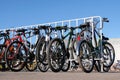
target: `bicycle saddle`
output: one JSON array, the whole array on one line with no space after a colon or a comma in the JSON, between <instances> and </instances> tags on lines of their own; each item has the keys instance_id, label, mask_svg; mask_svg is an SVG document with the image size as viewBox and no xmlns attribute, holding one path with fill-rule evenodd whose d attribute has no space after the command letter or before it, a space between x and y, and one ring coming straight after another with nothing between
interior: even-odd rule
<instances>
[{"instance_id":1,"label":"bicycle saddle","mask_svg":"<svg viewBox=\"0 0 120 80\"><path fill-rule=\"evenodd\" d=\"M48 25L49 26L43 25L37 27L40 29L48 29L52 27Z\"/></svg>"},{"instance_id":2,"label":"bicycle saddle","mask_svg":"<svg viewBox=\"0 0 120 80\"><path fill-rule=\"evenodd\" d=\"M67 25L63 26L56 26L55 29L58 30L67 30L68 29Z\"/></svg>"},{"instance_id":3,"label":"bicycle saddle","mask_svg":"<svg viewBox=\"0 0 120 80\"><path fill-rule=\"evenodd\" d=\"M109 40L109 38L104 36L102 36L103 40Z\"/></svg>"},{"instance_id":4,"label":"bicycle saddle","mask_svg":"<svg viewBox=\"0 0 120 80\"><path fill-rule=\"evenodd\" d=\"M28 30L26 29L22 29L24 28L16 30L16 32L24 32Z\"/></svg>"},{"instance_id":5,"label":"bicycle saddle","mask_svg":"<svg viewBox=\"0 0 120 80\"><path fill-rule=\"evenodd\" d=\"M88 22L82 24L81 23L80 28L90 27L90 23Z\"/></svg>"}]
</instances>

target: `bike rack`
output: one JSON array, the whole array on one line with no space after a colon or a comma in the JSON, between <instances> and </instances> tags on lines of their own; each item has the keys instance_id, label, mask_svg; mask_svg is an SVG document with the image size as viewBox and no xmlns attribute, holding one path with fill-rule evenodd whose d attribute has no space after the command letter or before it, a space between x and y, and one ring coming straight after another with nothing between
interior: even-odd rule
<instances>
[{"instance_id":1,"label":"bike rack","mask_svg":"<svg viewBox=\"0 0 120 80\"><path fill-rule=\"evenodd\" d=\"M42 25L50 25L54 27L57 26L63 26L67 24L69 27L72 26L76 27L77 26L78 26L83 23L90 21L92 24L92 32L93 33L94 30L93 30L95 26L94 27L93 21L94 23L94 19L99 19L100 23L99 22L99 27L101 39L102 40L102 32L103 26L102 17L98 16L90 16L92 17L79 18L67 20L59 21L46 23L40 24L31 25L18 27L14 28L9 28L12 29L17 29L24 28L28 29L26 28L36 27ZM94 36L93 34L92 33L92 40L92 44L95 48L94 41L93 35ZM102 51L102 41L101 43L101 53L103 56ZM77 28L76 33L80 31L78 30ZM0 29L5 31L7 29ZM30 38L31 43L32 41L32 39ZM37 40L37 35L36 38ZM101 61L103 60L102 58ZM64 34L63 32L62 34ZM103 73L103 70L102 71Z\"/></svg>"},{"instance_id":2,"label":"bike rack","mask_svg":"<svg viewBox=\"0 0 120 80\"><path fill-rule=\"evenodd\" d=\"M99 18L100 20L100 27L101 31L103 27L102 21L102 17L98 16L90 16L92 17L79 18L67 20L59 21L46 23L40 24L31 25L18 27L13 28L9 28L9 29L14 30L14 29L27 28L25 29L35 27L42 25L50 25L54 27L57 26L61 26L68 25L70 28L70 26L74 26L75 27L80 25L81 24L86 22L87 21L94 22L94 18L95 19ZM5 29L0 29L3 30L7 30ZM92 26L93 28L93 25ZM78 31L78 30L77 29L77 31Z\"/></svg>"}]
</instances>

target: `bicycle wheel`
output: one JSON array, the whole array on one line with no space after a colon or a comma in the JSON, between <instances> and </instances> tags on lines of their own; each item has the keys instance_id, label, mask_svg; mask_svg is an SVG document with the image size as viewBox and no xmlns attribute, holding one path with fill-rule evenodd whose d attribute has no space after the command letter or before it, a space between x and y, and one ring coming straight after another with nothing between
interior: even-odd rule
<instances>
[{"instance_id":1,"label":"bicycle wheel","mask_svg":"<svg viewBox=\"0 0 120 80\"><path fill-rule=\"evenodd\" d=\"M70 50L71 50L69 54L70 54L69 57L70 55L72 60L73 59L72 63L70 63L69 58L70 57L66 58L65 57L65 62L63 66L62 71L66 72L67 71L68 71L70 67L73 69L79 68L78 67L79 63L78 62L78 56L74 53L76 53L76 46L77 42L76 44L77 40L75 38L72 42ZM72 64L71 66L69 65Z\"/></svg>"},{"instance_id":2,"label":"bicycle wheel","mask_svg":"<svg viewBox=\"0 0 120 80\"><path fill-rule=\"evenodd\" d=\"M75 54L76 52L76 40L75 38L72 42L71 47L71 53L72 54L68 53L70 55L65 57L65 62L62 69L63 72L67 72L71 66L70 65L69 57L71 56L72 60L73 59L76 57L77 58Z\"/></svg>"},{"instance_id":3,"label":"bicycle wheel","mask_svg":"<svg viewBox=\"0 0 120 80\"><path fill-rule=\"evenodd\" d=\"M100 61L96 61L95 66L96 70L99 72L101 72L101 68L102 70L100 63ZM110 68L111 67L107 67L103 65L103 71L105 72L109 72Z\"/></svg>"},{"instance_id":4,"label":"bicycle wheel","mask_svg":"<svg viewBox=\"0 0 120 80\"><path fill-rule=\"evenodd\" d=\"M1 68L0 69L1 71L5 71L9 70L6 64L5 57L5 53L6 47L2 44L0 44L0 64Z\"/></svg>"},{"instance_id":5,"label":"bicycle wheel","mask_svg":"<svg viewBox=\"0 0 120 80\"><path fill-rule=\"evenodd\" d=\"M67 72L69 70L70 66L70 61L68 61L67 55L65 61L65 62L61 70L64 72Z\"/></svg>"},{"instance_id":6,"label":"bicycle wheel","mask_svg":"<svg viewBox=\"0 0 120 80\"><path fill-rule=\"evenodd\" d=\"M62 68L64 64L65 60L65 56L67 56L65 53L65 46L64 45L61 41L61 39L57 38L56 38L52 40L51 41L48 46L47 50L48 54L48 62L49 66L53 72L59 72Z\"/></svg>"},{"instance_id":7,"label":"bicycle wheel","mask_svg":"<svg viewBox=\"0 0 120 80\"><path fill-rule=\"evenodd\" d=\"M40 71L42 72L46 72L49 68L48 62L47 58L46 47L45 37L42 37L38 44L37 49L37 61L38 59L37 65Z\"/></svg>"},{"instance_id":8,"label":"bicycle wheel","mask_svg":"<svg viewBox=\"0 0 120 80\"><path fill-rule=\"evenodd\" d=\"M103 52L104 64L103 65L107 67L109 67L114 63L115 57L115 51L112 45L108 42L104 42L103 47Z\"/></svg>"},{"instance_id":9,"label":"bicycle wheel","mask_svg":"<svg viewBox=\"0 0 120 80\"><path fill-rule=\"evenodd\" d=\"M47 72L49 68L48 64L42 63L39 62L38 65L39 70L42 72Z\"/></svg>"},{"instance_id":10,"label":"bicycle wheel","mask_svg":"<svg viewBox=\"0 0 120 80\"><path fill-rule=\"evenodd\" d=\"M15 41L11 43L8 48L7 47L5 58L6 56L5 60L6 58L6 62L10 70L15 71L20 71L24 68L27 58L27 53L25 52L27 52L25 47L22 43L18 41Z\"/></svg>"},{"instance_id":11,"label":"bicycle wheel","mask_svg":"<svg viewBox=\"0 0 120 80\"><path fill-rule=\"evenodd\" d=\"M109 72L110 68L111 67L108 67L104 66L103 69L104 72Z\"/></svg>"},{"instance_id":12,"label":"bicycle wheel","mask_svg":"<svg viewBox=\"0 0 120 80\"><path fill-rule=\"evenodd\" d=\"M33 71L37 69L37 64L36 55L34 51L28 51L28 56L29 56L27 60L26 67L27 70L29 71ZM32 46L30 43L30 42L27 41L27 44L28 48L33 47ZM26 49L28 50L30 49Z\"/></svg>"},{"instance_id":13,"label":"bicycle wheel","mask_svg":"<svg viewBox=\"0 0 120 80\"><path fill-rule=\"evenodd\" d=\"M27 59L26 68L28 71L33 71L37 69L37 64L36 55L34 53L30 53L29 51L30 57ZM31 54L35 55L33 56L33 58Z\"/></svg>"},{"instance_id":14,"label":"bicycle wheel","mask_svg":"<svg viewBox=\"0 0 120 80\"><path fill-rule=\"evenodd\" d=\"M95 67L98 72L101 72L101 67L100 60L96 60L98 61L95 61Z\"/></svg>"},{"instance_id":15,"label":"bicycle wheel","mask_svg":"<svg viewBox=\"0 0 120 80\"><path fill-rule=\"evenodd\" d=\"M78 65L79 65L79 60L78 62L79 59L77 53L76 55L76 51L77 47L76 49L77 45L77 40L75 38L72 42L71 48L72 46L71 53L71 58L75 60L75 64Z\"/></svg>"},{"instance_id":16,"label":"bicycle wheel","mask_svg":"<svg viewBox=\"0 0 120 80\"><path fill-rule=\"evenodd\" d=\"M26 69L29 71L35 71L37 68L37 64L36 60L33 61L26 64Z\"/></svg>"},{"instance_id":17,"label":"bicycle wheel","mask_svg":"<svg viewBox=\"0 0 120 80\"><path fill-rule=\"evenodd\" d=\"M81 42L80 47L80 63L83 71L88 73L92 71L94 66L94 59L92 54L91 53L91 49L87 41L86 42L85 40Z\"/></svg>"}]
</instances>

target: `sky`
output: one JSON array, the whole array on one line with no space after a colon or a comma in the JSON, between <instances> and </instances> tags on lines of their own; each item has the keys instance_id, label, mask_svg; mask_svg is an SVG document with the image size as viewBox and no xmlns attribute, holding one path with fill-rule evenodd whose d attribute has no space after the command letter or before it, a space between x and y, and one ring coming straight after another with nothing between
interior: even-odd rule
<instances>
[{"instance_id":1,"label":"sky","mask_svg":"<svg viewBox=\"0 0 120 80\"><path fill-rule=\"evenodd\" d=\"M79 18L87 17L92 16L96 16L107 17L110 21L109 23L105 23L103 30L104 35L105 35L110 38L120 38L120 0L0 0L0 29L4 29L8 28L24 26L38 24L46 23L51 22L65 20Z\"/></svg>"}]
</instances>

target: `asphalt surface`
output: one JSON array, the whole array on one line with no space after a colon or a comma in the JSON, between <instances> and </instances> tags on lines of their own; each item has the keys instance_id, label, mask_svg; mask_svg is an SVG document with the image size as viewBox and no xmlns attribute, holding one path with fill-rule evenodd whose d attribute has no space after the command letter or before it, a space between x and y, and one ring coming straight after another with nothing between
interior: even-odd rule
<instances>
[{"instance_id":1,"label":"asphalt surface","mask_svg":"<svg viewBox=\"0 0 120 80\"><path fill-rule=\"evenodd\" d=\"M41 73L43 72L0 72L0 80L120 80L120 72L113 72L101 73L97 72L85 73L81 71L74 71L64 72L60 72L56 73L52 72L48 71L50 72Z\"/></svg>"}]
</instances>

